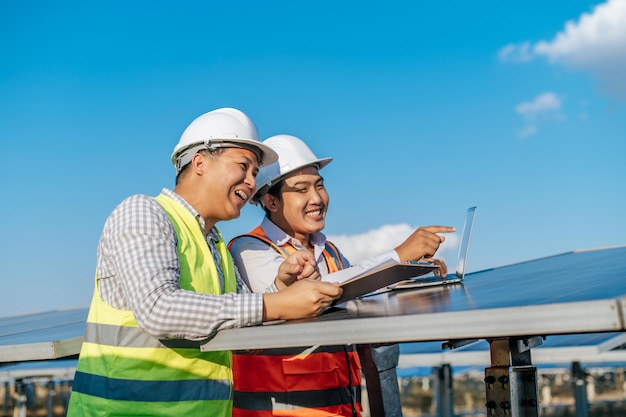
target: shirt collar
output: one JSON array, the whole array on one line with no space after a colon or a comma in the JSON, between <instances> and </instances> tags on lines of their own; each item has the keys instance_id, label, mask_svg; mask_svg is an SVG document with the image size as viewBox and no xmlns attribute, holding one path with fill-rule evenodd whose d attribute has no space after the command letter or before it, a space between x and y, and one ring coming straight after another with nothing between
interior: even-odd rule
<instances>
[{"instance_id":1,"label":"shirt collar","mask_svg":"<svg viewBox=\"0 0 626 417\"><path fill-rule=\"evenodd\" d=\"M199 224L202 231L204 231L206 222L196 209L180 196L173 191L164 187L161 192L161 193L171 198L179 203L185 207L195 217ZM220 239L218 229L214 226L205 236L217 243Z\"/></svg>"},{"instance_id":2,"label":"shirt collar","mask_svg":"<svg viewBox=\"0 0 626 417\"><path fill-rule=\"evenodd\" d=\"M301 242L297 239L290 236L274 223L266 216L265 216L261 224L261 226L271 241L280 246L289 243L298 248L304 248ZM313 245L316 256L322 252L325 248L326 238L324 234L320 232L315 232L310 237L310 243Z\"/></svg>"}]
</instances>

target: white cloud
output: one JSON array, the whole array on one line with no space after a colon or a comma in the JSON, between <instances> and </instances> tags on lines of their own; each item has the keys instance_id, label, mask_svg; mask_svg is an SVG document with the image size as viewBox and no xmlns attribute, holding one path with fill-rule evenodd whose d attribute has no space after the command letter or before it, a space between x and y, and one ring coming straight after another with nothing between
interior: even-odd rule
<instances>
[{"instance_id":1,"label":"white cloud","mask_svg":"<svg viewBox=\"0 0 626 417\"><path fill-rule=\"evenodd\" d=\"M385 225L379 228L361 234L349 235L328 235L327 238L336 245L352 264L356 264L366 259L380 254L384 252L395 248L407 238L416 228L406 224L400 224L398 225ZM456 261L460 238L459 231L453 234L445 234L446 240L443 242L435 256L445 261L449 270L453 270L456 266Z\"/></svg>"},{"instance_id":2,"label":"white cloud","mask_svg":"<svg viewBox=\"0 0 626 417\"><path fill-rule=\"evenodd\" d=\"M570 69L587 71L591 73L599 84L603 92L626 98L626 82L623 75L626 71L626 0L609 0L605 3L599 4L589 13L583 13L577 21L569 21L565 23L564 29L556 34L552 40L542 40L531 46L528 42L517 44L510 44L502 48L498 54L501 61L522 62L528 62L534 57L542 56L548 58L550 62L562 65Z\"/></svg>"},{"instance_id":3,"label":"white cloud","mask_svg":"<svg viewBox=\"0 0 626 417\"><path fill-rule=\"evenodd\" d=\"M543 113L549 113L553 111L558 111L561 107L561 100L555 93L549 92L538 95L532 102L523 102L516 107L516 111L520 114L528 118L533 119Z\"/></svg>"},{"instance_id":4,"label":"white cloud","mask_svg":"<svg viewBox=\"0 0 626 417\"><path fill-rule=\"evenodd\" d=\"M527 62L531 61L534 57L531 50L531 45L528 41L520 44L509 44L502 48L498 53L499 58L501 61L520 62Z\"/></svg>"},{"instance_id":5,"label":"white cloud","mask_svg":"<svg viewBox=\"0 0 626 417\"><path fill-rule=\"evenodd\" d=\"M559 121L564 119L564 115L560 111L562 105L562 101L558 95L552 92L545 92L535 97L532 101L520 103L516 107L516 112L522 116L526 122L526 126L517 134L521 137L527 137L536 134L538 130L538 125L547 121Z\"/></svg>"},{"instance_id":6,"label":"white cloud","mask_svg":"<svg viewBox=\"0 0 626 417\"><path fill-rule=\"evenodd\" d=\"M551 42L541 41L534 45L534 51L539 55L544 55L554 62L577 63L581 64L604 60L611 61L617 56L623 56L626 51L626 0L609 0L608 2L597 6L592 13L583 13L577 22L571 21L567 22L563 31L558 33Z\"/></svg>"},{"instance_id":7,"label":"white cloud","mask_svg":"<svg viewBox=\"0 0 626 417\"><path fill-rule=\"evenodd\" d=\"M527 124L524 128L517 132L519 137L524 138L535 135L537 132L537 127L533 124Z\"/></svg>"}]
</instances>

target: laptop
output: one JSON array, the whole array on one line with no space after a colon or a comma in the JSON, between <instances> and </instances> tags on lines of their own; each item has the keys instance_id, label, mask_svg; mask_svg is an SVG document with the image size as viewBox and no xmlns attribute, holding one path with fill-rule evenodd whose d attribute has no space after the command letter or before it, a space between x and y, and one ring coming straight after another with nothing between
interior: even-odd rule
<instances>
[{"instance_id":1,"label":"laptop","mask_svg":"<svg viewBox=\"0 0 626 417\"><path fill-rule=\"evenodd\" d=\"M457 265L456 275L449 274L445 279L438 276L426 275L438 269L437 265L431 262L406 262L392 265L354 277L340 284L343 290L342 296L333 302L333 306L358 297L373 295L387 291L457 283L463 281L472 228L477 207L472 207L468 209L463 230Z\"/></svg>"},{"instance_id":2,"label":"laptop","mask_svg":"<svg viewBox=\"0 0 626 417\"><path fill-rule=\"evenodd\" d=\"M416 277L398 282L387 286L387 289L393 290L408 289L440 285L447 285L462 282L464 279L472 231L477 207L470 207L467 211L460 244L457 261L456 270L454 274L449 274L445 279L438 276L426 276ZM416 262L419 264L423 262Z\"/></svg>"}]
</instances>

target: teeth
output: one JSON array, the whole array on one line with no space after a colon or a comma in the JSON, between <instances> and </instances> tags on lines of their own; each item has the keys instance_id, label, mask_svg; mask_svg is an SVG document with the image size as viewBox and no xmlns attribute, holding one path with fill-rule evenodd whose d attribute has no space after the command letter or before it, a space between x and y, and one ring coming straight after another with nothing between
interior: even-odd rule
<instances>
[{"instance_id":1,"label":"teeth","mask_svg":"<svg viewBox=\"0 0 626 417\"><path fill-rule=\"evenodd\" d=\"M245 201L248 199L248 195L244 192L240 190L236 190L235 193L239 198Z\"/></svg>"},{"instance_id":2,"label":"teeth","mask_svg":"<svg viewBox=\"0 0 626 417\"><path fill-rule=\"evenodd\" d=\"M319 216L321 214L321 210L318 210L314 211L306 213L307 216L312 217Z\"/></svg>"}]
</instances>

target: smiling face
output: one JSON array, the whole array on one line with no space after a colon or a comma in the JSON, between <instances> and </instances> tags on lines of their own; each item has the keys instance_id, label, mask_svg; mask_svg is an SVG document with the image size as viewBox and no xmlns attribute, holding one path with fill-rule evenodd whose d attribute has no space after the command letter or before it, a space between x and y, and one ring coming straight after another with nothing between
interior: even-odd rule
<instances>
[{"instance_id":1,"label":"smiling face","mask_svg":"<svg viewBox=\"0 0 626 417\"><path fill-rule=\"evenodd\" d=\"M225 148L221 155L217 156L203 155L208 161L208 170L203 182L207 185L202 191L208 200L209 208L206 218L215 222L233 219L239 217L241 210L254 193L256 184L255 178L258 172L258 163L256 154L249 150L241 148Z\"/></svg>"},{"instance_id":2,"label":"smiling face","mask_svg":"<svg viewBox=\"0 0 626 417\"><path fill-rule=\"evenodd\" d=\"M324 186L323 178L319 175L317 167L308 166L291 174L283 180L279 197L268 194L264 195L264 203L270 214L270 219L286 233L307 245L310 234L321 231L324 227L329 198L328 194Z\"/></svg>"},{"instance_id":3,"label":"smiling face","mask_svg":"<svg viewBox=\"0 0 626 417\"><path fill-rule=\"evenodd\" d=\"M234 148L221 148L213 153L202 151L194 155L190 163L179 176L179 180L174 191L194 207L205 220L206 224L206 232L219 221L230 220L239 217L241 210L253 194L255 190L256 182L255 178L258 172L258 161L255 153L248 149L232 147Z\"/></svg>"}]
</instances>

